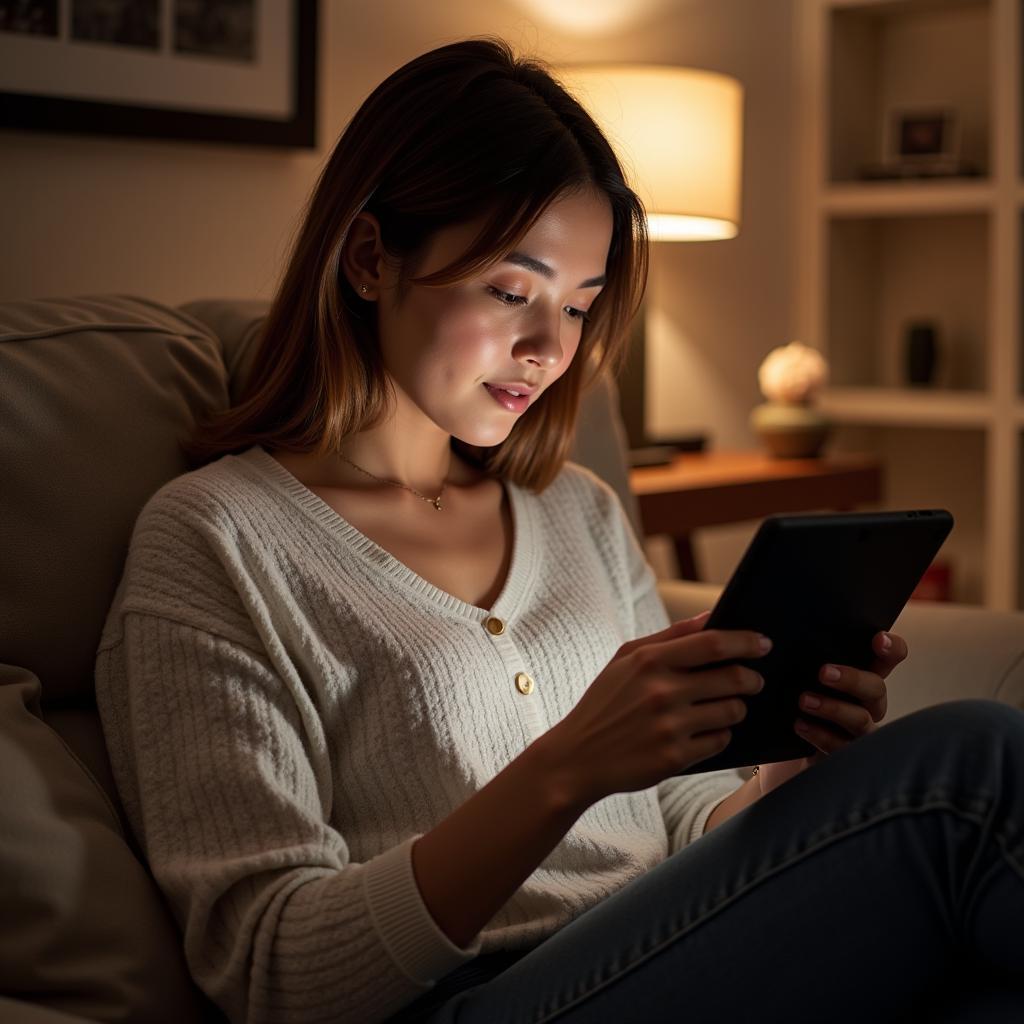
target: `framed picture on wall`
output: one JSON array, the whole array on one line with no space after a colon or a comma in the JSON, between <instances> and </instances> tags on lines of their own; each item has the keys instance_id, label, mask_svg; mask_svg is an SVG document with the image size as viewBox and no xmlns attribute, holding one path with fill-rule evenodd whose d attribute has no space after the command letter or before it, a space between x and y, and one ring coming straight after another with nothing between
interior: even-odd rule
<instances>
[{"instance_id":1,"label":"framed picture on wall","mask_svg":"<svg viewBox=\"0 0 1024 1024\"><path fill-rule=\"evenodd\" d=\"M315 148L317 0L0 0L0 128L56 133L91 134L235 143L271 147Z\"/></svg>"}]
</instances>

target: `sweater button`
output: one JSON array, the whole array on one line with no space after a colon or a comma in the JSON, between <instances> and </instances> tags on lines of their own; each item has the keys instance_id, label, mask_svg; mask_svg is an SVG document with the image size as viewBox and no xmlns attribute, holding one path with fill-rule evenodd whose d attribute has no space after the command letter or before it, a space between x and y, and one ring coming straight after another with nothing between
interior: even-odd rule
<instances>
[{"instance_id":1,"label":"sweater button","mask_svg":"<svg viewBox=\"0 0 1024 1024\"><path fill-rule=\"evenodd\" d=\"M500 635L504 632L505 626L503 621L499 618L491 616L485 621L485 626L489 633L493 635Z\"/></svg>"},{"instance_id":2,"label":"sweater button","mask_svg":"<svg viewBox=\"0 0 1024 1024\"><path fill-rule=\"evenodd\" d=\"M528 695L533 692L535 685L534 681L528 673L521 672L516 674L515 679L515 683L517 688L521 694Z\"/></svg>"}]
</instances>

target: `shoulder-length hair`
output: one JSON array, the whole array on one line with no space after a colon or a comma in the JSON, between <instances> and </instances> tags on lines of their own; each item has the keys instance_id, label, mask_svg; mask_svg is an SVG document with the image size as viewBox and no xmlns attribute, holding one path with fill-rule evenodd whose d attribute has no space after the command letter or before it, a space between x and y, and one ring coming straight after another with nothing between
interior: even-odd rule
<instances>
[{"instance_id":1,"label":"shoulder-length hair","mask_svg":"<svg viewBox=\"0 0 1024 1024\"><path fill-rule=\"evenodd\" d=\"M572 446L581 396L605 371L618 378L626 361L630 322L642 300L648 274L648 243L644 205L627 183L614 152L594 120L539 59L517 57L506 40L481 35L439 47L408 62L379 84L361 105L339 139L309 198L281 283L260 328L250 367L234 406L201 419L182 449L193 467L256 444L289 452L339 454L347 436L378 424L388 414L393 390L381 357L371 305L359 300L340 266L340 255L353 219L363 209L378 217L387 257L398 266L398 302L411 284L439 288L476 276L511 252L552 201L590 186L604 193L612 205L613 233L605 271L607 282L592 304L576 354L567 369L518 420L502 444L479 448L452 437L453 449L484 472L540 493L556 477ZM450 266L421 277L410 276L435 231L477 217L486 225L471 247Z\"/></svg>"}]
</instances>

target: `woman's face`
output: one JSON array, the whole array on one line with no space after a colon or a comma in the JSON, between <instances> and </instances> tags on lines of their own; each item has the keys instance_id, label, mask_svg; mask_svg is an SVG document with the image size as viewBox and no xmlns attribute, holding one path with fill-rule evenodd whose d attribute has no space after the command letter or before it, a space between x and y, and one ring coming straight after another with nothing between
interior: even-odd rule
<instances>
[{"instance_id":1,"label":"woman's face","mask_svg":"<svg viewBox=\"0 0 1024 1024\"><path fill-rule=\"evenodd\" d=\"M379 334L384 363L394 382L399 402L397 413L404 436L413 437L432 428L475 446L492 446L503 442L523 411L509 411L485 386L485 382L536 384L527 404L531 405L567 370L580 342L584 314L600 292L613 230L611 205L602 192L587 191L552 203L516 248L515 258L528 257L537 263L499 262L475 278L442 288L410 285L401 306L393 305L395 276L389 268L382 273L378 310ZM416 272L419 277L446 266L466 250L482 225L482 220L438 231Z\"/></svg>"}]
</instances>

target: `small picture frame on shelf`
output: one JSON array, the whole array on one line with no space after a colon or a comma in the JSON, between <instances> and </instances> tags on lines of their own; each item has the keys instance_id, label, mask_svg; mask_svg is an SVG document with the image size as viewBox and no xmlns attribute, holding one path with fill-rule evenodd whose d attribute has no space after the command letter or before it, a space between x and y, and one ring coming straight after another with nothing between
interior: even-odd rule
<instances>
[{"instance_id":1,"label":"small picture frame on shelf","mask_svg":"<svg viewBox=\"0 0 1024 1024\"><path fill-rule=\"evenodd\" d=\"M954 164L959 158L959 120L954 110L944 108L940 109L895 109L890 112L888 137L889 145L886 155L887 160L894 164Z\"/></svg>"},{"instance_id":2,"label":"small picture frame on shelf","mask_svg":"<svg viewBox=\"0 0 1024 1024\"><path fill-rule=\"evenodd\" d=\"M886 179L948 177L974 177L980 173L977 166L961 159L961 121L956 110L946 107L894 107L889 110L885 119L882 146L883 158L881 163L861 167L860 176L865 179Z\"/></svg>"}]
</instances>

